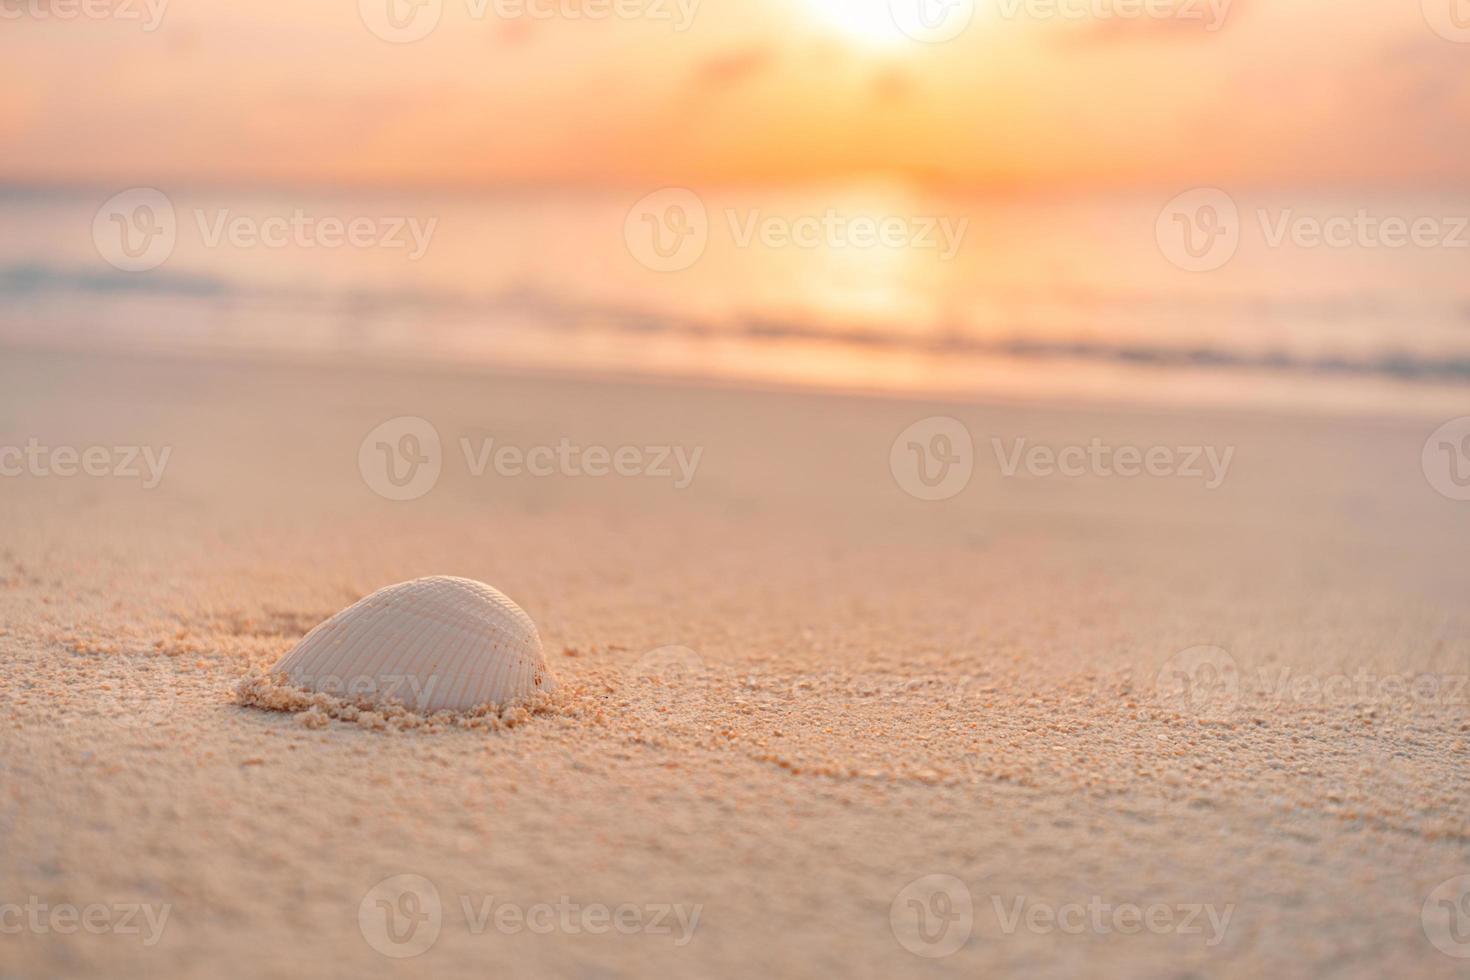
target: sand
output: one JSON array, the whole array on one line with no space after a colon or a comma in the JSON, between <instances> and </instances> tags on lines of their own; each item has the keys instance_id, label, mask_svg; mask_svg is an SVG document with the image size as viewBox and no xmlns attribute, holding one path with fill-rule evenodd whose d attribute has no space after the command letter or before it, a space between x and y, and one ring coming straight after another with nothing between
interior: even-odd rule
<instances>
[{"instance_id":1,"label":"sand","mask_svg":"<svg viewBox=\"0 0 1470 980\"><path fill-rule=\"evenodd\" d=\"M24 476L0 479L0 976L825 976L1463 976L1467 961L1447 955L1442 883L1470 872L1470 689L1457 685L1470 670L1470 506L1434 492L1419 460L1434 419L977 405L379 368L4 352L0 357L0 445L172 447L162 478ZM316 623L377 587L432 573L478 578L508 593L536 619L560 687L554 707L514 725L410 729L240 706L240 680L271 665ZM1235 447L1229 474L1216 490L1185 477L1001 476L990 438L1036 443ZM459 438L508 446L702 447L694 478L471 475ZM929 503L904 492L890 470L890 446L906 425L935 414L960 419L977 441L974 478L957 497ZM405 414L430 419L445 443L438 483L417 500L386 501L360 475L359 447L375 425ZM1161 696L1158 673L1184 650L1222 649L1239 672L1191 700ZM95 908L90 933L54 907Z\"/></svg>"}]
</instances>

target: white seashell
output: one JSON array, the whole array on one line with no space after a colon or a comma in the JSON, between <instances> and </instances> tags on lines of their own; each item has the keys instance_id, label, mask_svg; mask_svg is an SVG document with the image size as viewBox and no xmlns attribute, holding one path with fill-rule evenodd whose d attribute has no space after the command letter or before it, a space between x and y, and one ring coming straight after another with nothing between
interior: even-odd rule
<instances>
[{"instance_id":1,"label":"white seashell","mask_svg":"<svg viewBox=\"0 0 1470 980\"><path fill-rule=\"evenodd\" d=\"M470 579L436 575L382 588L315 627L272 669L298 688L348 698L397 701L417 711L467 710L488 704L497 706L554 687L534 622L521 608L497 589Z\"/></svg>"}]
</instances>

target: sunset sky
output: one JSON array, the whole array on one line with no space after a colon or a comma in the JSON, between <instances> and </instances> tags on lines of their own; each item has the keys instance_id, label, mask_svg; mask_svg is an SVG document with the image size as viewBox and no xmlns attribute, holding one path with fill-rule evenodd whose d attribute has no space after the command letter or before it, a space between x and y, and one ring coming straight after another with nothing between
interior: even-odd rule
<instances>
[{"instance_id":1,"label":"sunset sky","mask_svg":"<svg viewBox=\"0 0 1470 980\"><path fill-rule=\"evenodd\" d=\"M200 181L486 184L541 182L598 184L768 182L881 175L973 187L1109 186L1186 181L1418 185L1470 178L1470 46L1439 36L1417 0L1234 0L1219 31L1207 31L1211 8L1199 2L1200 19L1045 18L1046 2L984 0L960 37L923 44L894 31L885 0L666 0L643 19L571 18L577 0L541 0L552 17L504 16L474 0L445 0L438 27L415 43L389 43L371 32L356 0L176 0L164 7L157 31L146 31L146 0L121 0L138 19L63 20L42 15L40 0L6 0L0 44L7 96L0 104L0 179L17 182ZM1105 0L1059 0L1068 11L1108 5Z\"/></svg>"}]
</instances>

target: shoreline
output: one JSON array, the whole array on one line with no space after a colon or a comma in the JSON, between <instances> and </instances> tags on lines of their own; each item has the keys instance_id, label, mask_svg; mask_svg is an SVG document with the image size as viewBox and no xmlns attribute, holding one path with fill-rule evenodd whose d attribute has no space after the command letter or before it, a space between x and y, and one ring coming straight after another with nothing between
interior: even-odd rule
<instances>
[{"instance_id":1,"label":"shoreline","mask_svg":"<svg viewBox=\"0 0 1470 980\"><path fill-rule=\"evenodd\" d=\"M1377 400L1362 407L1316 401L1245 401L1130 398L1124 395L1065 397L1056 392L965 392L951 388L925 392L907 388L786 381L745 376L625 370L594 370L529 361L523 363L454 359L446 354L413 357L394 351L367 353L339 350L265 350L202 345L193 348L132 342L107 345L92 337L79 337L75 343L35 342L5 336L0 342L0 355L7 351L26 356L191 363L341 373L366 371L388 376L406 373L467 379L586 383L591 385L662 388L677 391L723 391L732 393L799 395L842 400L864 400L945 408L1026 410L1147 416L1176 411L1205 419L1254 418L1341 420L1348 422L1444 422L1460 392L1457 387L1428 389L1379 378L1376 385L1354 377L1355 385L1381 389ZM1423 395L1423 405L1395 403L1395 396ZM1430 399L1444 397L1445 407L1430 407ZM1163 374L1177 377L1179 372L1159 368Z\"/></svg>"}]
</instances>

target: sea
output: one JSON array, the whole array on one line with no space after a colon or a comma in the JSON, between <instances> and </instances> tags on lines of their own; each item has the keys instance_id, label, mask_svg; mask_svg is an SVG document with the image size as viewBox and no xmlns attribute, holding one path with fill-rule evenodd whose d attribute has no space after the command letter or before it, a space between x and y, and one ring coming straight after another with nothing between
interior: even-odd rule
<instances>
[{"instance_id":1,"label":"sea","mask_svg":"<svg viewBox=\"0 0 1470 980\"><path fill-rule=\"evenodd\" d=\"M960 192L870 180L783 187L506 187L484 190L170 186L0 185L0 349L25 347L436 364L460 370L519 371L868 392L898 397L1211 406L1434 415L1470 413L1470 193L1169 187L1086 193Z\"/></svg>"}]
</instances>

